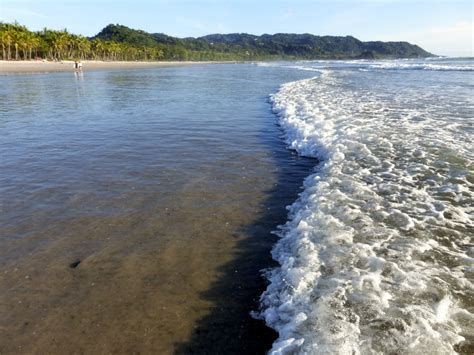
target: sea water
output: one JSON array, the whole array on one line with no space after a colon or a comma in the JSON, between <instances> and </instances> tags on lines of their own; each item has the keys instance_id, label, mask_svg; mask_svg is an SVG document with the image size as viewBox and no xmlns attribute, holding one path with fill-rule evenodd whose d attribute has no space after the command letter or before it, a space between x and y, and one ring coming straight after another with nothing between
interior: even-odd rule
<instances>
[{"instance_id":1,"label":"sea water","mask_svg":"<svg viewBox=\"0 0 474 355\"><path fill-rule=\"evenodd\" d=\"M438 58L423 60L368 61L313 61L293 63L256 63L260 65L314 72L314 77L284 84L269 97L288 147L303 156L314 157L320 160L313 173L305 179L303 192L289 208L289 219L276 233L281 237L271 253L281 266L266 272L270 284L261 298L261 317L280 334L270 353L339 354L444 354L473 351L474 317L473 285L474 229L474 60Z\"/></svg>"},{"instance_id":2,"label":"sea water","mask_svg":"<svg viewBox=\"0 0 474 355\"><path fill-rule=\"evenodd\" d=\"M200 353L262 353L270 347L275 334L249 315L265 286L259 271L271 264L270 250L275 238L270 232L286 219L286 206L295 200L303 180L312 170L314 162L287 150L267 96L285 82L312 77L312 73L282 68L259 67L249 64L216 64L133 70L107 70L91 71L85 66L83 75L72 72L0 75L0 353Z\"/></svg>"},{"instance_id":3,"label":"sea water","mask_svg":"<svg viewBox=\"0 0 474 355\"><path fill-rule=\"evenodd\" d=\"M280 266L266 271L270 284L261 299L261 318L279 333L271 353L431 353L473 352L472 266L473 102L473 60L434 59L393 61L330 61L213 65L139 70L66 73L11 75L0 77L0 327L0 352L118 352L260 352L272 343L246 318L260 292L259 269L270 266L266 256L274 242L267 234L281 224L273 254ZM288 217L284 205L291 205Z\"/></svg>"}]
</instances>

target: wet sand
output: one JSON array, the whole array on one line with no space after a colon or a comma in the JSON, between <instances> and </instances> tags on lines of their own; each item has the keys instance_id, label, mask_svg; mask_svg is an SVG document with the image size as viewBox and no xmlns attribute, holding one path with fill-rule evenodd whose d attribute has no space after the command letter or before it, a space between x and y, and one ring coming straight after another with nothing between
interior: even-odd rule
<instances>
[{"instance_id":1,"label":"wet sand","mask_svg":"<svg viewBox=\"0 0 474 355\"><path fill-rule=\"evenodd\" d=\"M19 73L30 73L53 72L70 72L74 71L74 61L63 61L59 62L45 61L0 61L0 74ZM106 69L109 70L114 69L118 70L129 69L139 69L178 66L217 63L213 62L191 62L187 61L165 62L138 62L116 61L112 62L98 61L82 61L83 65L83 71L100 70Z\"/></svg>"},{"instance_id":2,"label":"wet sand","mask_svg":"<svg viewBox=\"0 0 474 355\"><path fill-rule=\"evenodd\" d=\"M248 313L258 308L257 301L265 286L259 270L273 265L269 252L276 239L270 232L286 218L285 206L296 198L304 169L310 169L314 163L301 161L303 169L288 180L289 171L284 172L280 181L274 181L272 191L264 192L251 188L252 181L230 186L222 186L198 180L166 198L157 194L137 201L135 196L126 197L135 203L135 213L104 218L92 217L74 218L58 223L27 236L31 241L42 240L43 244L30 249L24 239L19 243L11 242L6 254L16 256L16 261L4 263L0 269L0 282L2 289L0 300L1 353L161 353L266 353L275 337L275 333ZM21 234L21 227L8 230L9 234Z\"/></svg>"}]
</instances>

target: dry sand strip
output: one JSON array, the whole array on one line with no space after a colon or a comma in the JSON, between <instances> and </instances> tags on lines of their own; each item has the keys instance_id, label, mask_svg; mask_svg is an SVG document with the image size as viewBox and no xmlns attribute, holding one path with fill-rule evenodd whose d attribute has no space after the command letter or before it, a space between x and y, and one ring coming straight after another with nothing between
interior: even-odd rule
<instances>
[{"instance_id":1,"label":"dry sand strip","mask_svg":"<svg viewBox=\"0 0 474 355\"><path fill-rule=\"evenodd\" d=\"M74 61L68 61L57 62L43 61L0 61L0 74L27 73L43 73L45 72L74 71ZM112 62L96 61L83 61L83 71L99 70L104 69L129 69L165 67L201 64L220 63L225 63L223 62L187 62L183 61L177 62L132 62L116 61Z\"/></svg>"}]
</instances>

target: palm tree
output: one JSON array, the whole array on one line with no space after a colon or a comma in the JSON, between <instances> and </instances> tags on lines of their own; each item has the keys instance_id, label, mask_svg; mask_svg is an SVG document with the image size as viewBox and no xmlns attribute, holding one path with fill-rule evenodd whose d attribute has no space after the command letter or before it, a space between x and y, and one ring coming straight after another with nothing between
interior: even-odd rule
<instances>
[{"instance_id":1,"label":"palm tree","mask_svg":"<svg viewBox=\"0 0 474 355\"><path fill-rule=\"evenodd\" d=\"M32 58L32 52L34 49L35 53L35 57L37 57L37 51L40 45L40 39L38 35L32 32L29 41L29 55L30 61Z\"/></svg>"},{"instance_id":2,"label":"palm tree","mask_svg":"<svg viewBox=\"0 0 474 355\"><path fill-rule=\"evenodd\" d=\"M54 55L54 46L56 34L57 33L46 28L44 28L42 32L39 33L40 37L41 37L43 56L51 59L55 58Z\"/></svg>"},{"instance_id":3,"label":"palm tree","mask_svg":"<svg viewBox=\"0 0 474 355\"><path fill-rule=\"evenodd\" d=\"M35 33L27 31L25 31L24 33L23 31L21 38L22 40L20 45L22 49L23 53L23 59L32 59L32 53L34 49L36 54L36 52L40 44L40 40L38 35Z\"/></svg>"},{"instance_id":4,"label":"palm tree","mask_svg":"<svg viewBox=\"0 0 474 355\"><path fill-rule=\"evenodd\" d=\"M7 60L11 60L11 46L13 45L14 37L15 31L16 33L15 25L9 24L2 24L1 32L2 44L2 49L6 47L7 51L6 52L6 58ZM5 60L5 55L4 58Z\"/></svg>"},{"instance_id":5,"label":"palm tree","mask_svg":"<svg viewBox=\"0 0 474 355\"><path fill-rule=\"evenodd\" d=\"M53 57L57 60L61 59L62 55L63 57L63 52L67 47L69 43L69 34L65 31L53 31L55 32L51 32L52 46L54 51L53 53Z\"/></svg>"},{"instance_id":6,"label":"palm tree","mask_svg":"<svg viewBox=\"0 0 474 355\"><path fill-rule=\"evenodd\" d=\"M14 28L12 32L12 42L15 49L15 60L18 60L19 58L19 54L20 44L22 40L21 36L22 36L20 31L16 28Z\"/></svg>"},{"instance_id":7,"label":"palm tree","mask_svg":"<svg viewBox=\"0 0 474 355\"><path fill-rule=\"evenodd\" d=\"M91 46L92 48L92 54L94 59L98 59L99 58L103 55L104 49L104 43L102 40L95 38L97 39L92 40Z\"/></svg>"},{"instance_id":8,"label":"palm tree","mask_svg":"<svg viewBox=\"0 0 474 355\"><path fill-rule=\"evenodd\" d=\"M0 42L2 46L2 59L5 60L9 60L10 58L10 48L12 39L11 36L11 31L8 25L1 24L0 31Z\"/></svg>"},{"instance_id":9,"label":"palm tree","mask_svg":"<svg viewBox=\"0 0 474 355\"><path fill-rule=\"evenodd\" d=\"M89 40L86 37L82 36L78 36L77 39L76 43L80 58L83 59L87 56L88 56L91 49L91 44Z\"/></svg>"}]
</instances>

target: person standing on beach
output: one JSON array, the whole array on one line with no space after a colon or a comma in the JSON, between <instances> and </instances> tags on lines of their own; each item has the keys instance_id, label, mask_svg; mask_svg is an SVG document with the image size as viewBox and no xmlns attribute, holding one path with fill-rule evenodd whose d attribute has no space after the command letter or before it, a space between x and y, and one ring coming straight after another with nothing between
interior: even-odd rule
<instances>
[{"instance_id":1,"label":"person standing on beach","mask_svg":"<svg viewBox=\"0 0 474 355\"><path fill-rule=\"evenodd\" d=\"M78 68L78 63L76 60L74 63L74 68L76 72L78 71L79 67Z\"/></svg>"},{"instance_id":2,"label":"person standing on beach","mask_svg":"<svg viewBox=\"0 0 474 355\"><path fill-rule=\"evenodd\" d=\"M81 72L82 72L83 64L80 60L77 65L78 65L78 71Z\"/></svg>"}]
</instances>

